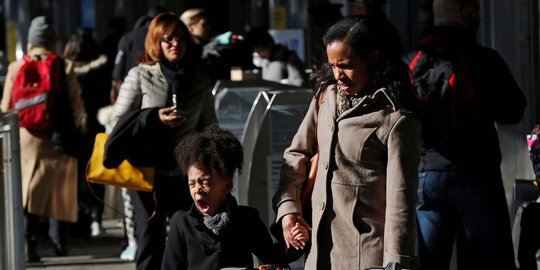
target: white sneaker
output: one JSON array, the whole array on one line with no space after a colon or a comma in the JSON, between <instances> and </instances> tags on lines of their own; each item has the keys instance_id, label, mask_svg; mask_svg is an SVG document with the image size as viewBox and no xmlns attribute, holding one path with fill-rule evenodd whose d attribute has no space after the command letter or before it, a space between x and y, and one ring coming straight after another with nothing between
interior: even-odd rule
<instances>
[{"instance_id":1,"label":"white sneaker","mask_svg":"<svg viewBox=\"0 0 540 270\"><path fill-rule=\"evenodd\" d=\"M129 261L135 261L137 246L133 246L129 245L121 254L120 257L122 260Z\"/></svg>"},{"instance_id":2,"label":"white sneaker","mask_svg":"<svg viewBox=\"0 0 540 270\"><path fill-rule=\"evenodd\" d=\"M98 236L104 233L105 231L105 230L101 224L95 221L91 223L91 236L96 237L94 236Z\"/></svg>"}]
</instances>

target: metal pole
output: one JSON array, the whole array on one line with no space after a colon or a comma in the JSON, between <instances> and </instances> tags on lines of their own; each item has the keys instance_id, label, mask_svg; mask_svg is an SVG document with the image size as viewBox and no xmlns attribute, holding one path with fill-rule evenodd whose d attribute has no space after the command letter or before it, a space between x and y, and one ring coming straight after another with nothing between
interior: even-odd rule
<instances>
[{"instance_id":1,"label":"metal pole","mask_svg":"<svg viewBox=\"0 0 540 270\"><path fill-rule=\"evenodd\" d=\"M17 113L0 114L0 136L2 151L2 155L3 173L2 177L4 190L3 189L4 203L4 212L4 227L2 231L4 235L2 262L0 265L3 269L25 269L24 234L24 229L22 201L20 151L19 136L19 121Z\"/></svg>"}]
</instances>

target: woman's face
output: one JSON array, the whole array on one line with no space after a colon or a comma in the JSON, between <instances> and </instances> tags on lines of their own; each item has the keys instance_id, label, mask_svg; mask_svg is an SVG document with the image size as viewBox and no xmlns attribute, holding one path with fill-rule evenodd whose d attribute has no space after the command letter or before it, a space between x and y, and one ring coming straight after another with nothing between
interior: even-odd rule
<instances>
[{"instance_id":1,"label":"woman's face","mask_svg":"<svg viewBox=\"0 0 540 270\"><path fill-rule=\"evenodd\" d=\"M226 200L226 199L232 188L232 179L223 177L208 171L199 169L196 165L189 166L187 174L190 193L197 208L203 213L212 216L216 214L218 210L222 207Z\"/></svg>"},{"instance_id":2,"label":"woman's face","mask_svg":"<svg viewBox=\"0 0 540 270\"><path fill-rule=\"evenodd\" d=\"M169 62L174 63L179 61L182 57L185 51L185 42L181 39L179 34L172 34L170 35L163 35L160 40L162 52L165 57Z\"/></svg>"},{"instance_id":3,"label":"woman's face","mask_svg":"<svg viewBox=\"0 0 540 270\"><path fill-rule=\"evenodd\" d=\"M350 96L355 95L367 87L370 82L370 67L367 61L355 54L350 46L341 41L334 41L327 45L326 49L329 63L332 68L333 74L341 90Z\"/></svg>"}]
</instances>

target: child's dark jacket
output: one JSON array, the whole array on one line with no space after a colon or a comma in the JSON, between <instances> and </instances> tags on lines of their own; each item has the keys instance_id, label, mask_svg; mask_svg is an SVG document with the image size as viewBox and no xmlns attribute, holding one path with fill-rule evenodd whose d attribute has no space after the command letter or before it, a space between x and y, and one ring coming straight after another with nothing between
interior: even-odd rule
<instances>
[{"instance_id":1,"label":"child's dark jacket","mask_svg":"<svg viewBox=\"0 0 540 270\"><path fill-rule=\"evenodd\" d=\"M202 215L198 209L193 205L189 211L177 211L170 220L170 229L162 264L162 270L197 269L219 269L227 267L253 267L253 261L252 252L264 263L285 263L294 259L286 260L285 247L273 241L265 225L260 219L257 210L250 207L233 205L230 209L230 222L221 236L217 236L204 225Z\"/></svg>"}]
</instances>

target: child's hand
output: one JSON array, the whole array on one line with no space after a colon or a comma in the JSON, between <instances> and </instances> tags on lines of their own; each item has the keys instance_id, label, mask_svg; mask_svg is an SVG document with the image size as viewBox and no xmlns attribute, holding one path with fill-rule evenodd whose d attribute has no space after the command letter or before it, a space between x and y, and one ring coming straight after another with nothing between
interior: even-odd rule
<instances>
[{"instance_id":1,"label":"child's hand","mask_svg":"<svg viewBox=\"0 0 540 270\"><path fill-rule=\"evenodd\" d=\"M295 226L292 228L291 229L291 233L294 239L295 239L301 243L301 247L302 249L305 247L306 243L309 239L309 233L307 228L299 223L300 222L296 222Z\"/></svg>"},{"instance_id":2,"label":"child's hand","mask_svg":"<svg viewBox=\"0 0 540 270\"><path fill-rule=\"evenodd\" d=\"M288 248L292 247L298 250L304 247L300 241L295 238L292 234L293 228L295 228L298 223L309 231L312 229L303 218L300 214L295 213L291 213L286 215L282 217L281 222L283 231L283 235L285 240L286 246ZM305 241L304 244L305 246Z\"/></svg>"}]
</instances>

